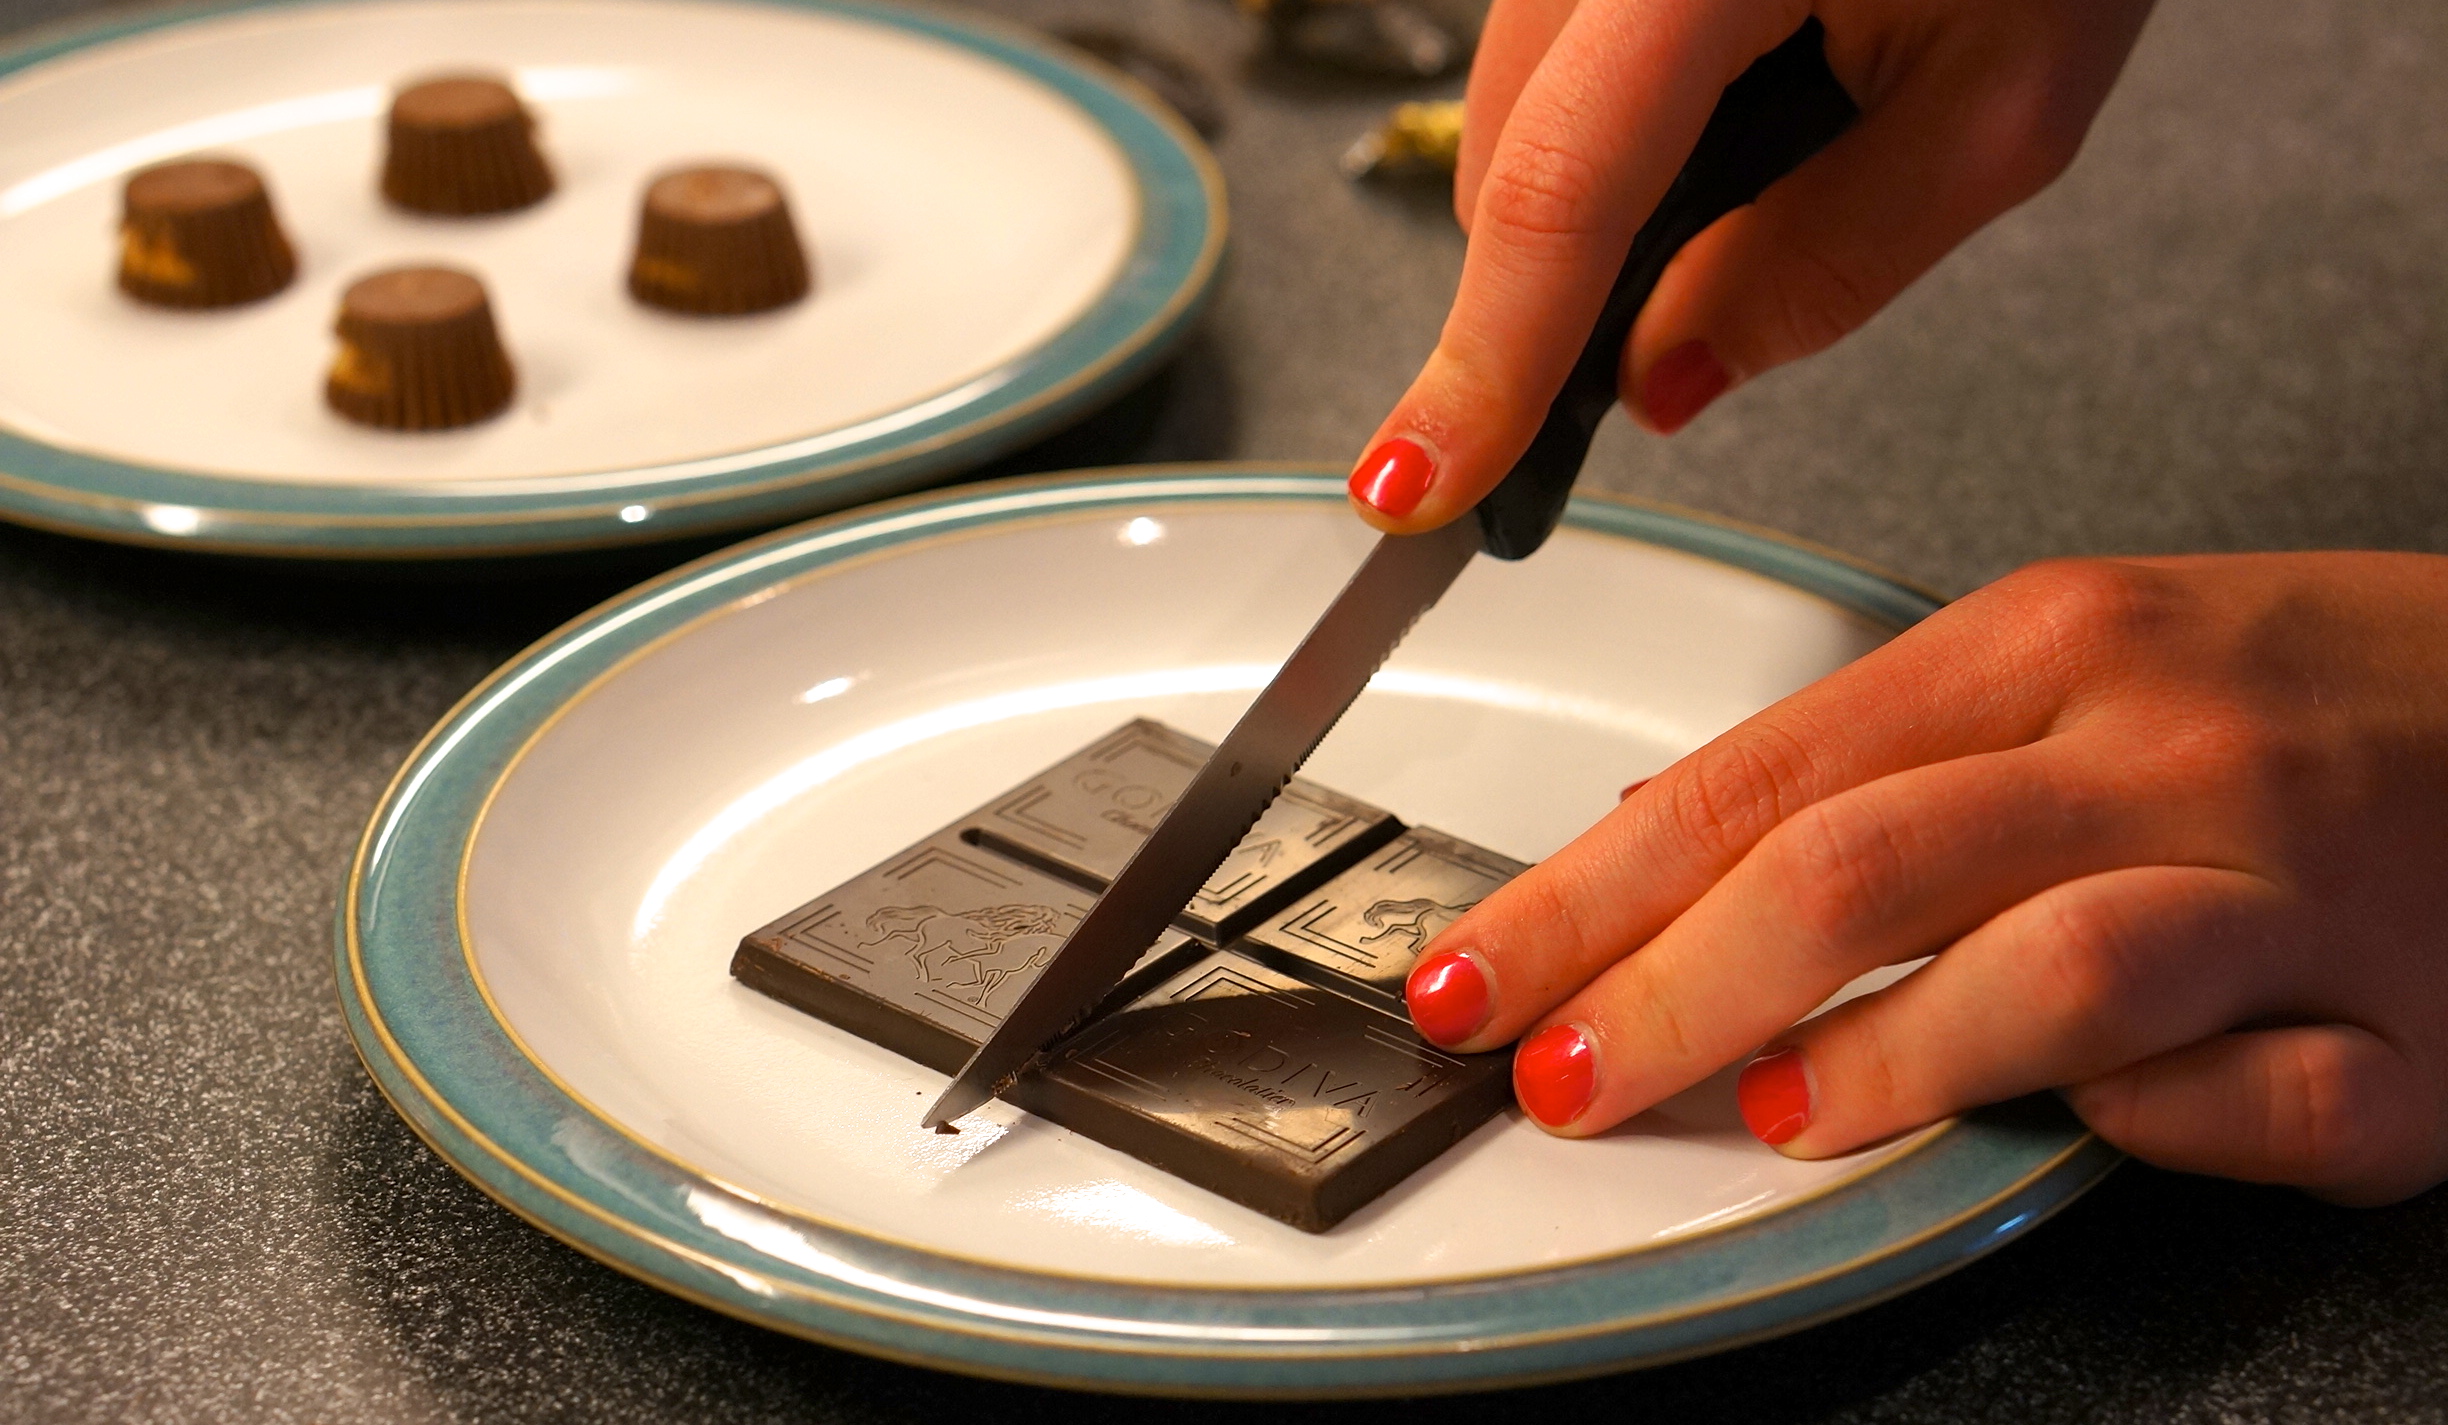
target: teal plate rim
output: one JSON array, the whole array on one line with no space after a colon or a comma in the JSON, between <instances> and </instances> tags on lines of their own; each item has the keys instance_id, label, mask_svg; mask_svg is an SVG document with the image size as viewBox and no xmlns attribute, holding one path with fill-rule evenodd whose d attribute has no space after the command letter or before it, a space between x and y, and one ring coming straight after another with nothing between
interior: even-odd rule
<instances>
[{"instance_id":1,"label":"teal plate rim","mask_svg":"<svg viewBox=\"0 0 2448 1425\"><path fill-rule=\"evenodd\" d=\"M1342 502L1340 471L1236 463L1074 472L918 496L774 532L674 570L590 610L504 664L436 725L406 761L370 817L337 909L336 968L344 1018L369 1073L398 1112L445 1160L518 1215L606 1264L700 1304L799 1336L879 1356L990 1377L1130 1393L1235 1396L1395 1395L1490 1388L1654 1364L1766 1338L1861 1308L1967 1263L2051 1216L2121 1161L2051 1096L1968 1114L1913 1151L1782 1211L1702 1236L1554 1268L1422 1286L1320 1290L1163 1287L1045 1274L962 1260L775 1210L643 1146L556 1085L495 1018L461 948L458 895L461 860L490 793L528 741L594 680L639 649L732 602L821 568L921 540L1023 520L1234 502ZM1769 577L1898 631L1936 609L1937 598L1824 550L1687 512L1611 498L1575 497L1565 518L1571 528L1684 552Z\"/></svg>"},{"instance_id":2,"label":"teal plate rim","mask_svg":"<svg viewBox=\"0 0 2448 1425\"><path fill-rule=\"evenodd\" d=\"M1160 101L1122 73L1009 22L894 0L735 0L731 2L838 14L917 33L981 54L1038 80L1078 104L1121 148L1139 193L1138 232L1112 284L1073 321L1042 344L948 391L843 430L685 464L721 466L717 472L602 471L504 484L352 484L263 481L135 464L71 450L0 427L0 519L90 538L245 555L323 559L461 559L596 548L702 536L853 506L943 480L1061 428L1122 393L1169 353L1205 304L1219 267L1228 225L1223 179L1204 143ZM0 50L0 83L48 61L142 34L246 13L330 7L348 0L231 0L84 24Z\"/></svg>"}]
</instances>

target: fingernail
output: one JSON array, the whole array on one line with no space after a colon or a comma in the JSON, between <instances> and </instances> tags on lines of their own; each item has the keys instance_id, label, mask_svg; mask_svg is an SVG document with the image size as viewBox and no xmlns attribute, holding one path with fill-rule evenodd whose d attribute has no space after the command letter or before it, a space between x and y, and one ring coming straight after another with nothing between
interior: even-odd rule
<instances>
[{"instance_id":1,"label":"fingernail","mask_svg":"<svg viewBox=\"0 0 2448 1425\"><path fill-rule=\"evenodd\" d=\"M1517 1098L1527 1112L1544 1126L1555 1128L1567 1126L1583 1113L1593 1095L1595 1084L1595 1058L1591 1043L1581 1026L1570 1024L1548 1027L1524 1041L1517 1049L1514 1066L1514 1082Z\"/></svg>"},{"instance_id":2,"label":"fingernail","mask_svg":"<svg viewBox=\"0 0 2448 1425\"><path fill-rule=\"evenodd\" d=\"M1657 360L1640 390L1642 405L1654 426L1661 432L1671 434L1686 425L1731 385L1731 376L1703 340L1685 342Z\"/></svg>"},{"instance_id":3,"label":"fingernail","mask_svg":"<svg viewBox=\"0 0 2448 1425\"><path fill-rule=\"evenodd\" d=\"M1643 778L1624 787L1619 793L1619 801L1628 798L1651 780L1650 778Z\"/></svg>"},{"instance_id":4,"label":"fingernail","mask_svg":"<svg viewBox=\"0 0 2448 1425\"><path fill-rule=\"evenodd\" d=\"M1392 519L1405 518L1419 505L1434 477L1434 460L1423 446L1408 438L1393 438L1379 444L1368 453L1349 477L1350 495Z\"/></svg>"},{"instance_id":5,"label":"fingernail","mask_svg":"<svg viewBox=\"0 0 2448 1425\"><path fill-rule=\"evenodd\" d=\"M1490 1005L1487 977L1475 956L1465 951L1448 951L1428 957L1415 966L1407 980L1405 994L1413 1021L1425 1038L1442 1046L1464 1042L1488 1020Z\"/></svg>"},{"instance_id":6,"label":"fingernail","mask_svg":"<svg viewBox=\"0 0 2448 1425\"><path fill-rule=\"evenodd\" d=\"M1787 1048L1756 1058L1742 1070L1738 1080L1737 1095L1740 1111L1747 1128L1762 1142L1772 1146L1787 1143L1808 1127L1811 1115L1810 1088L1801 1052Z\"/></svg>"}]
</instances>

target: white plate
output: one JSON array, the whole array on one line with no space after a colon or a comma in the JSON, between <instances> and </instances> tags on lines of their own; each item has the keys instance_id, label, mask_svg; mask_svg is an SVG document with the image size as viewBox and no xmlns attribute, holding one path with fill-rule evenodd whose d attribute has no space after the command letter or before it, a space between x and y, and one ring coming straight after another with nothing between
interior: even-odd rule
<instances>
[{"instance_id":1,"label":"white plate","mask_svg":"<svg viewBox=\"0 0 2448 1425\"><path fill-rule=\"evenodd\" d=\"M1986 1130L1950 1125L1841 1160L1792 1162L1743 1132L1723 1075L1594 1142L1561 1142L1508 1114L1327 1234L1305 1234L999 1104L995 1131L940 1138L915 1124L942 1077L743 989L725 971L737 938L1134 715L1217 738L1358 561L1370 538L1323 479L1075 479L935 501L749 546L616 602L511 665L421 752L372 828L351 915L366 1024L447 1013L441 1061L373 1039L370 1062L418 1069L425 1112L499 1113L509 1137L536 1133L599 1186L615 1153L673 1176L683 1213L716 1238L832 1280L843 1240L995 1279L1162 1301L1219 1290L1299 1302L1513 1289L1563 1270L1633 1272L1715 1251L1727 1273L1797 1209L1879 1201L1900 1166L1926 1176ZM1544 857L1601 814L1624 782L1649 774L1765 704L1875 646L1924 605L1910 593L1781 545L1653 514L1587 504L1533 561L1476 563L1410 637L1306 769L1315 779L1521 859ZM495 1034L532 1080L524 1105L491 1084L443 1088L469 1031ZM2058 1123L2036 1143L2042 1189L2062 1196L2082 1136ZM443 900L389 912L366 878L395 877ZM1987 1208L1995 1180L1955 1171L1952 1209ZM1693 530L1751 551L1749 568L1688 553ZM427 945L412 928L448 902L454 943ZM1626 537L1626 519L1684 533L1685 550ZM1810 1277L1807 1252L1764 1266L1787 1289ZM370 960L407 972L387 1005ZM515 1149L507 1155L558 1183L561 1171ZM1849 597L1796 586L1797 568Z\"/></svg>"},{"instance_id":2,"label":"white plate","mask_svg":"<svg viewBox=\"0 0 2448 1425\"><path fill-rule=\"evenodd\" d=\"M272 515L336 526L387 514L387 552L485 552L492 544L653 537L741 518L740 494L788 475L794 498L754 506L763 515L865 498L951 468L941 454L895 474L876 461L958 432L967 464L1045 424L1045 391L1161 343L1206 278L1220 224L1196 142L1086 67L994 26L866 5L677 3L673 0L382 0L251 9L87 44L0 75L0 439L0 470L100 497L147 471L203 483L150 501L184 513L133 516L149 534L223 546L261 542ZM368 271L424 260L464 265L483 276L522 381L504 416L458 431L398 435L344 422L320 398L339 292ZM635 303L623 285L643 185L662 168L707 159L745 161L778 174L818 268L812 297L780 312L730 319L683 318ZM269 300L221 312L173 313L130 302L111 284L120 183L131 169L198 151L235 156L261 170L302 259L298 281ZM473 67L508 74L534 111L560 187L535 208L493 218L438 219L393 210L374 192L388 94L406 78ZM402 531L409 494L456 498L456 525ZM548 529L580 507L594 511L589 530Z\"/></svg>"}]
</instances>

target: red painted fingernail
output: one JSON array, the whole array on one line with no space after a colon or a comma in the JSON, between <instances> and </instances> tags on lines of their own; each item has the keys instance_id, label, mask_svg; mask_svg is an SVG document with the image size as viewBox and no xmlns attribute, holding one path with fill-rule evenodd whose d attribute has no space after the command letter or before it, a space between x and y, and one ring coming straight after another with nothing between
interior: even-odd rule
<instances>
[{"instance_id":1,"label":"red painted fingernail","mask_svg":"<svg viewBox=\"0 0 2448 1425\"><path fill-rule=\"evenodd\" d=\"M1760 1056L1745 1067L1738 1078L1737 1093L1739 1108L1747 1128L1761 1141L1772 1146L1788 1142L1809 1126L1811 1115L1810 1087L1800 1051L1787 1049Z\"/></svg>"},{"instance_id":2,"label":"red painted fingernail","mask_svg":"<svg viewBox=\"0 0 2448 1425\"><path fill-rule=\"evenodd\" d=\"M1489 1018L1490 998L1486 977L1475 957L1464 951L1448 951L1422 960L1408 976L1405 993L1411 1016L1424 1037L1440 1045L1460 1044L1477 1031Z\"/></svg>"},{"instance_id":3,"label":"red painted fingernail","mask_svg":"<svg viewBox=\"0 0 2448 1425\"><path fill-rule=\"evenodd\" d=\"M1643 778L1624 787L1619 793L1619 801L1628 798L1651 780L1650 778Z\"/></svg>"},{"instance_id":4,"label":"red painted fingernail","mask_svg":"<svg viewBox=\"0 0 2448 1425\"><path fill-rule=\"evenodd\" d=\"M1398 519L1408 516L1422 500L1434 477L1434 461L1425 448L1410 439L1396 438L1382 442L1364 457L1349 479L1350 495L1389 517Z\"/></svg>"},{"instance_id":5,"label":"red painted fingernail","mask_svg":"<svg viewBox=\"0 0 2448 1425\"><path fill-rule=\"evenodd\" d=\"M1514 1066L1514 1084L1518 1101L1531 1116L1549 1128L1569 1125L1586 1110L1595 1088L1595 1056L1589 1041L1580 1025L1555 1025L1528 1038L1517 1049Z\"/></svg>"},{"instance_id":6,"label":"red painted fingernail","mask_svg":"<svg viewBox=\"0 0 2448 1425\"><path fill-rule=\"evenodd\" d=\"M1671 434L1686 425L1731 385L1731 376L1703 340L1685 342L1656 361L1641 388L1641 402L1652 423L1660 432Z\"/></svg>"}]
</instances>

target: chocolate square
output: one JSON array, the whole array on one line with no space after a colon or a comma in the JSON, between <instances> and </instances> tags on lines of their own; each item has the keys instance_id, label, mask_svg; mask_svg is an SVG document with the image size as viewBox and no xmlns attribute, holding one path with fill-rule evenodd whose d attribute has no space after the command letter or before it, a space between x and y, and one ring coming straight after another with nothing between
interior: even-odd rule
<instances>
[{"instance_id":1,"label":"chocolate square","mask_svg":"<svg viewBox=\"0 0 2448 1425\"><path fill-rule=\"evenodd\" d=\"M956 1072L1053 956L1092 903L1095 894L940 833L743 938L733 960L732 975L751 987L941 1072Z\"/></svg>"},{"instance_id":2,"label":"chocolate square","mask_svg":"<svg viewBox=\"0 0 2448 1425\"><path fill-rule=\"evenodd\" d=\"M961 823L965 834L993 849L1094 889L1110 884L1214 750L1211 745L1154 721L1139 718L1004 795ZM1230 942L1296 896L1402 830L1389 813L1301 778L1294 778L1174 923L1212 945Z\"/></svg>"},{"instance_id":3,"label":"chocolate square","mask_svg":"<svg viewBox=\"0 0 2448 1425\"><path fill-rule=\"evenodd\" d=\"M1509 1053L1456 1056L1426 1045L1406 1020L1283 975L1228 950L1166 960L1164 980L1077 1032L1012 1089L1011 1100L1052 1121L1306 1231L1323 1232L1478 1127L1511 1101Z\"/></svg>"},{"instance_id":4,"label":"chocolate square","mask_svg":"<svg viewBox=\"0 0 2448 1425\"><path fill-rule=\"evenodd\" d=\"M1426 942L1494 890L1528 868L1522 863L1429 828L1413 827L1250 933L1240 947L1292 974L1315 978L1315 966L1333 972L1330 982L1404 1014L1403 987L1412 962Z\"/></svg>"}]
</instances>

